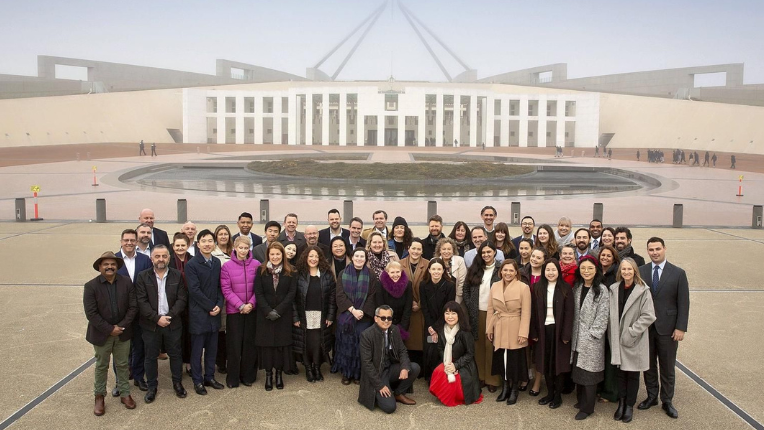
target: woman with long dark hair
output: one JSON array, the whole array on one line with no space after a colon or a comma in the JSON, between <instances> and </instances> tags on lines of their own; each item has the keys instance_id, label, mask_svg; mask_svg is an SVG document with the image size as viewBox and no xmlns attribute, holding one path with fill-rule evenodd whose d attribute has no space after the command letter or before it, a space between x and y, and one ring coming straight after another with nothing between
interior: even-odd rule
<instances>
[{"instance_id":1,"label":"woman with long dark hair","mask_svg":"<svg viewBox=\"0 0 764 430\"><path fill-rule=\"evenodd\" d=\"M428 265L428 269L420 289L421 306L425 322L425 341L423 350L424 356L423 376L429 384L431 373L438 365L438 352L437 347L438 337L437 330L442 328L444 317L442 310L446 303L456 299L456 290L455 285L450 275L446 270L444 261L439 258L433 258Z\"/></svg>"},{"instance_id":2,"label":"woman with long dark hair","mask_svg":"<svg viewBox=\"0 0 764 430\"><path fill-rule=\"evenodd\" d=\"M494 243L497 249L502 251L506 259L511 258L516 258L518 254L512 241L512 239L509 233L509 229L507 224L503 222L500 222L495 225L494 231L489 234L489 240Z\"/></svg>"},{"instance_id":3,"label":"woman with long dark hair","mask_svg":"<svg viewBox=\"0 0 764 430\"><path fill-rule=\"evenodd\" d=\"M451 238L445 237L438 240L435 247L434 254L434 258L441 258L444 262L446 266L445 268L455 283L456 289L456 299L457 303L462 303L463 299L463 287L467 272L467 268L463 258L455 254L456 250L456 244Z\"/></svg>"},{"instance_id":4,"label":"woman with long dark hair","mask_svg":"<svg viewBox=\"0 0 764 430\"><path fill-rule=\"evenodd\" d=\"M524 238L519 241L518 248L518 254L515 259L521 269L530 263L530 256L534 246L534 242L528 238Z\"/></svg>"},{"instance_id":5,"label":"woman with long dark hair","mask_svg":"<svg viewBox=\"0 0 764 430\"><path fill-rule=\"evenodd\" d=\"M598 386L598 391L599 401L605 403L618 401L618 371L617 367L611 364L611 350L610 340L607 336L605 340L606 348L604 379ZM618 253L614 247L609 245L604 245L598 248L599 253L594 255L598 257L603 273L603 284L608 287L615 283L621 259Z\"/></svg>"},{"instance_id":6,"label":"woman with long dark hair","mask_svg":"<svg viewBox=\"0 0 764 430\"><path fill-rule=\"evenodd\" d=\"M454 240L456 244L457 250L459 256L464 257L465 253L474 247L471 241L469 236L470 228L465 222L461 221L457 221L448 237Z\"/></svg>"},{"instance_id":7,"label":"woman with long dark hair","mask_svg":"<svg viewBox=\"0 0 764 430\"><path fill-rule=\"evenodd\" d=\"M394 221L393 225L388 234L388 246L389 250L394 251L400 260L408 255L407 252L413 238L413 234L406 221L403 217L396 217Z\"/></svg>"},{"instance_id":8,"label":"woman with long dark hair","mask_svg":"<svg viewBox=\"0 0 764 430\"><path fill-rule=\"evenodd\" d=\"M347 244L342 236L335 236L330 242L330 248L332 256L329 262L331 272L334 276L337 279L341 271L345 269L349 264L352 264L351 260L347 253Z\"/></svg>"},{"instance_id":9,"label":"woman with long dark hair","mask_svg":"<svg viewBox=\"0 0 764 430\"><path fill-rule=\"evenodd\" d=\"M530 336L535 342L534 358L536 369L544 374L547 390L547 395L539 400L540 405L547 405L554 410L562 405L562 393L566 373L570 372L571 340L574 315L572 286L562 278L560 266L557 260L550 259L545 261L542 267L544 276L535 286L532 301L532 318L530 330Z\"/></svg>"},{"instance_id":10,"label":"woman with long dark hair","mask_svg":"<svg viewBox=\"0 0 764 430\"><path fill-rule=\"evenodd\" d=\"M546 250L548 258L552 258L559 259L559 254L558 243L555 237L555 233L549 225L543 223L537 230L536 240L534 244L534 248L542 248Z\"/></svg>"}]
</instances>

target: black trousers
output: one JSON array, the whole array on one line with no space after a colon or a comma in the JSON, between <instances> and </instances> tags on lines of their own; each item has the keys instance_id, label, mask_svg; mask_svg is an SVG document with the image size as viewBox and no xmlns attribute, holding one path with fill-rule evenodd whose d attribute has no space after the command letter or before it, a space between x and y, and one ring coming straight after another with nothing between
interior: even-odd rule
<instances>
[{"instance_id":1,"label":"black trousers","mask_svg":"<svg viewBox=\"0 0 764 430\"><path fill-rule=\"evenodd\" d=\"M383 370L379 380L388 382L386 385L390 390L392 394L390 397L383 397L377 390L376 395L376 403L384 412L389 414L395 412L396 408L396 403L395 396L407 393L420 373L420 368L418 364L412 362L410 371L407 379L403 380L399 379L401 368L400 363L394 363Z\"/></svg>"},{"instance_id":2,"label":"black trousers","mask_svg":"<svg viewBox=\"0 0 764 430\"><path fill-rule=\"evenodd\" d=\"M593 414L596 401L596 395L597 385L585 385L577 384L577 399L580 411L589 414Z\"/></svg>"},{"instance_id":3,"label":"black trousers","mask_svg":"<svg viewBox=\"0 0 764 430\"><path fill-rule=\"evenodd\" d=\"M652 325L649 330L650 369L644 372L644 379L648 396L652 398L658 398L659 390L659 377L660 379L660 400L664 403L671 403L674 395L675 381L675 365L678 346L678 342L673 340L670 335L659 335Z\"/></svg>"},{"instance_id":4,"label":"black trousers","mask_svg":"<svg viewBox=\"0 0 764 430\"><path fill-rule=\"evenodd\" d=\"M545 343L544 347L545 351L544 364L544 376L549 397L553 397L558 400L561 399L565 378L564 374L556 375L556 359L555 348L556 346L555 331L556 324L545 325Z\"/></svg>"},{"instance_id":5,"label":"black trousers","mask_svg":"<svg viewBox=\"0 0 764 430\"><path fill-rule=\"evenodd\" d=\"M158 368L157 359L160 348L163 344L170 360L170 366L173 383L182 382L182 361L180 340L182 331L180 327L173 328L156 326L156 331L142 330L142 336L145 348L145 357L144 364L148 388L156 388L158 385Z\"/></svg>"},{"instance_id":6,"label":"black trousers","mask_svg":"<svg viewBox=\"0 0 764 430\"><path fill-rule=\"evenodd\" d=\"M621 398L625 398L627 406L631 406L633 407L636 402L639 388L639 371L629 371L617 370L618 394L619 399Z\"/></svg>"},{"instance_id":7,"label":"black trousers","mask_svg":"<svg viewBox=\"0 0 764 430\"><path fill-rule=\"evenodd\" d=\"M254 311L247 314L231 314L227 315L226 326L227 324L226 345L228 361L226 380L227 384L231 386L238 386L240 381L251 384L255 382L257 374L257 348L254 346L255 340L256 315ZM222 349L221 344L218 349Z\"/></svg>"},{"instance_id":8,"label":"black trousers","mask_svg":"<svg viewBox=\"0 0 764 430\"><path fill-rule=\"evenodd\" d=\"M218 351L216 361L217 366L227 368L228 359L227 356L227 333L228 329L226 327L226 331L218 331Z\"/></svg>"},{"instance_id":9,"label":"black trousers","mask_svg":"<svg viewBox=\"0 0 764 430\"><path fill-rule=\"evenodd\" d=\"M305 367L313 365L319 366L321 363L322 348L321 341L321 329L311 329L305 331L305 345L306 347L303 359Z\"/></svg>"},{"instance_id":10,"label":"black trousers","mask_svg":"<svg viewBox=\"0 0 764 430\"><path fill-rule=\"evenodd\" d=\"M217 355L218 331L199 334L191 334L191 369L193 384L197 384L214 379L215 371L215 362ZM204 365L202 370L202 355L204 360Z\"/></svg>"}]
</instances>

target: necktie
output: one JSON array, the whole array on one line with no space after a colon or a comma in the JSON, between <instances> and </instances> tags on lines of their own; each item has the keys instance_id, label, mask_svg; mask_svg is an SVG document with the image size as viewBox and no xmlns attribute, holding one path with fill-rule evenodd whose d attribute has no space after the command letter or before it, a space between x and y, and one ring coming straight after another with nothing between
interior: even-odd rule
<instances>
[{"instance_id":1,"label":"necktie","mask_svg":"<svg viewBox=\"0 0 764 430\"><path fill-rule=\"evenodd\" d=\"M594 249L598 247L598 239L595 239L593 243L593 247L592 248Z\"/></svg>"},{"instance_id":2,"label":"necktie","mask_svg":"<svg viewBox=\"0 0 764 430\"><path fill-rule=\"evenodd\" d=\"M659 279L659 271L660 267L656 265L654 268L654 271L652 281L652 289L654 294L657 293L658 289Z\"/></svg>"}]
</instances>

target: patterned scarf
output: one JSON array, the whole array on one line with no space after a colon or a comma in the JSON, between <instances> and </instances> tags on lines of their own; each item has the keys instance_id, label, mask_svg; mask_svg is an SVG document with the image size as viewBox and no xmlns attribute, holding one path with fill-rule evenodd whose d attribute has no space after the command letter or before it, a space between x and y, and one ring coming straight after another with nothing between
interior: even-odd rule
<instances>
[{"instance_id":1,"label":"patterned scarf","mask_svg":"<svg viewBox=\"0 0 764 430\"><path fill-rule=\"evenodd\" d=\"M381 274L384 270L390 261L390 257L387 251L383 250L379 258L376 254L370 251L367 252L367 258L369 267L376 277L378 279L380 279Z\"/></svg>"},{"instance_id":2,"label":"patterned scarf","mask_svg":"<svg viewBox=\"0 0 764 430\"><path fill-rule=\"evenodd\" d=\"M632 246L633 245L627 245L623 250L619 251L618 252L620 259L622 260L627 257L631 256L633 251Z\"/></svg>"},{"instance_id":3,"label":"patterned scarf","mask_svg":"<svg viewBox=\"0 0 764 430\"><path fill-rule=\"evenodd\" d=\"M359 273L354 265L349 265L342 273L340 281L344 291L353 305L354 309L362 309L368 293L370 281L370 276L369 269L365 266ZM339 324L344 333L352 333L355 329L355 324L356 320L352 313L346 310L339 317Z\"/></svg>"},{"instance_id":4,"label":"patterned scarf","mask_svg":"<svg viewBox=\"0 0 764 430\"><path fill-rule=\"evenodd\" d=\"M280 264L274 268L271 262L269 261L266 266L273 279L274 290L276 290L278 286L279 278L279 276L284 266Z\"/></svg>"}]
</instances>

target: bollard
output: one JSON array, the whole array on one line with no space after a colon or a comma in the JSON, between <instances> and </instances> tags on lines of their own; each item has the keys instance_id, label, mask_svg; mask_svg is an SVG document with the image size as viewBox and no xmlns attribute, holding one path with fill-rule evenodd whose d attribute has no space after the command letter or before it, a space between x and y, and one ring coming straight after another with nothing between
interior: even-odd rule
<instances>
[{"instance_id":1,"label":"bollard","mask_svg":"<svg viewBox=\"0 0 764 430\"><path fill-rule=\"evenodd\" d=\"M177 199L177 224L185 224L188 220L187 203L187 199Z\"/></svg>"},{"instance_id":2,"label":"bollard","mask_svg":"<svg viewBox=\"0 0 764 430\"><path fill-rule=\"evenodd\" d=\"M353 201L351 200L344 200L343 203L343 218L348 225L353 217Z\"/></svg>"},{"instance_id":3,"label":"bollard","mask_svg":"<svg viewBox=\"0 0 764 430\"><path fill-rule=\"evenodd\" d=\"M437 205L438 207L437 201L428 201L427 206L427 218L426 222L430 223L429 222L429 219L433 216L437 214Z\"/></svg>"},{"instance_id":4,"label":"bollard","mask_svg":"<svg viewBox=\"0 0 764 430\"><path fill-rule=\"evenodd\" d=\"M26 213L25 198L15 198L15 204L16 222L26 222Z\"/></svg>"},{"instance_id":5,"label":"bollard","mask_svg":"<svg viewBox=\"0 0 764 430\"><path fill-rule=\"evenodd\" d=\"M260 202L260 223L266 223L270 220L269 211L269 200L267 199L261 199Z\"/></svg>"},{"instance_id":6,"label":"bollard","mask_svg":"<svg viewBox=\"0 0 764 430\"><path fill-rule=\"evenodd\" d=\"M521 221L520 212L521 214L521 206L520 202L512 202L511 205L511 225L520 225Z\"/></svg>"},{"instance_id":7,"label":"bollard","mask_svg":"<svg viewBox=\"0 0 764 430\"><path fill-rule=\"evenodd\" d=\"M106 200L101 198L102 199L96 199L96 222L99 223L105 223L106 221Z\"/></svg>"},{"instance_id":8,"label":"bollard","mask_svg":"<svg viewBox=\"0 0 764 430\"><path fill-rule=\"evenodd\" d=\"M683 226L683 204L674 204L673 211L673 228L682 228Z\"/></svg>"},{"instance_id":9,"label":"bollard","mask_svg":"<svg viewBox=\"0 0 764 430\"><path fill-rule=\"evenodd\" d=\"M597 219L604 223L603 218L603 204L601 203L594 203L593 206L593 218L591 219Z\"/></svg>"},{"instance_id":10,"label":"bollard","mask_svg":"<svg viewBox=\"0 0 764 430\"><path fill-rule=\"evenodd\" d=\"M762 229L762 218L764 214L764 213L762 205L754 205L753 208L752 224L752 228L758 229Z\"/></svg>"}]
</instances>

